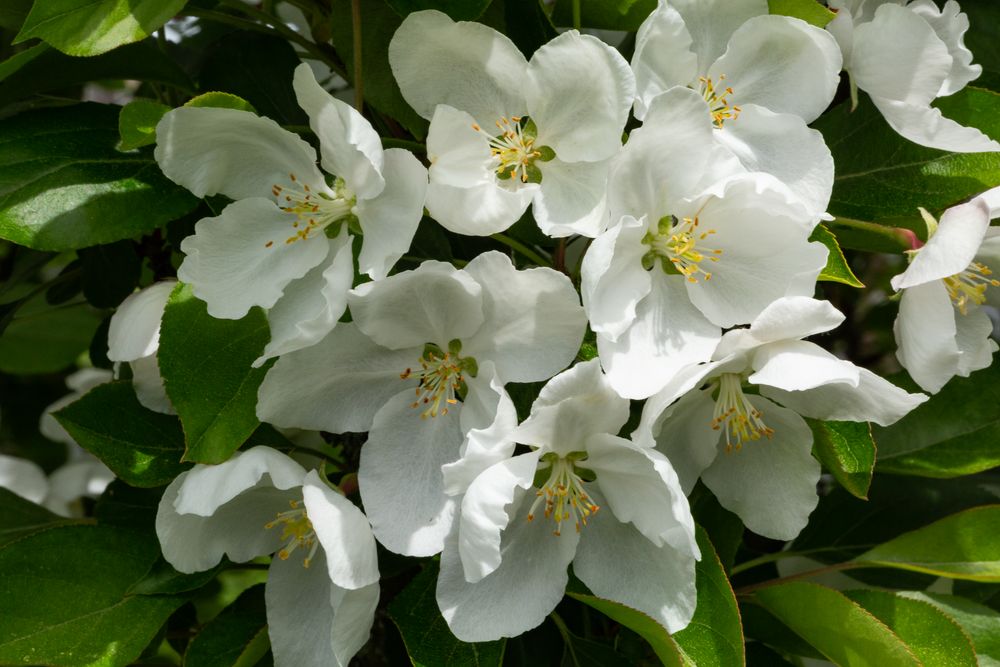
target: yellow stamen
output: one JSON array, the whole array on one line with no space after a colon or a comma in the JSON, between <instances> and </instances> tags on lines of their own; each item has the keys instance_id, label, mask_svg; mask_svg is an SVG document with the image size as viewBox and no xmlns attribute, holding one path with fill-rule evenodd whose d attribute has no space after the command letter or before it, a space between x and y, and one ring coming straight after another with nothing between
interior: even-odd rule
<instances>
[{"instance_id":1,"label":"yellow stamen","mask_svg":"<svg viewBox=\"0 0 1000 667\"><path fill-rule=\"evenodd\" d=\"M741 450L744 440L759 440L762 435L771 438L775 431L766 426L762 420L763 414L752 405L742 390L742 377L735 373L725 373L720 376L718 382L718 394L711 426L714 431L724 427L726 438L726 451Z\"/></svg>"},{"instance_id":2,"label":"yellow stamen","mask_svg":"<svg viewBox=\"0 0 1000 667\"><path fill-rule=\"evenodd\" d=\"M499 133L495 136L488 134L477 124L473 123L472 128L487 137L491 154L496 161L495 172L503 178L516 178L523 182L527 182L529 178L528 170L537 158L541 157L541 152L534 148L535 137L525 134L521 126L521 117L513 116L509 118L503 117L495 123Z\"/></svg>"},{"instance_id":3,"label":"yellow stamen","mask_svg":"<svg viewBox=\"0 0 1000 667\"><path fill-rule=\"evenodd\" d=\"M308 184L301 183L294 174L289 174L289 183L285 185L277 184L272 185L271 192L281 210L294 216L291 222L294 233L285 240L285 245L307 239L316 234L321 232L331 225L345 219L351 215L355 204L355 198L339 178L335 184L333 194L325 193L315 193ZM273 240L264 245L268 248L273 247Z\"/></svg>"},{"instance_id":4,"label":"yellow stamen","mask_svg":"<svg viewBox=\"0 0 1000 667\"><path fill-rule=\"evenodd\" d=\"M725 121L737 119L741 111L741 107L729 104L728 97L733 95L733 89L727 86L723 88L722 84L726 75L720 75L714 84L711 78L699 77L702 96L708 104L715 128L722 128Z\"/></svg>"},{"instance_id":5,"label":"yellow stamen","mask_svg":"<svg viewBox=\"0 0 1000 667\"><path fill-rule=\"evenodd\" d=\"M691 283L697 283L699 274L706 280L710 280L713 274L702 267L702 262L718 262L724 252L720 249L705 248L703 242L716 233L713 228L702 232L699 228L699 220L696 215L694 218L684 218L678 223L671 225L665 220L657 234L648 234L644 240L650 247L653 254L671 263L675 269Z\"/></svg>"},{"instance_id":6,"label":"yellow stamen","mask_svg":"<svg viewBox=\"0 0 1000 667\"><path fill-rule=\"evenodd\" d=\"M419 378L419 383L415 390L416 400L412 403L411 408L426 407L421 414L422 418L445 416L448 412L448 406L457 404L456 392L460 389L464 381L463 373L464 369L461 356L448 352L427 351L420 359L420 371L408 368L400 374L400 379Z\"/></svg>"},{"instance_id":7,"label":"yellow stamen","mask_svg":"<svg viewBox=\"0 0 1000 667\"><path fill-rule=\"evenodd\" d=\"M562 522L571 520L574 522L576 531L580 532L581 528L586 525L589 518L600 509L585 492L582 480L575 470L574 463L563 457L557 457L551 464L551 470L548 480L536 493L536 498L527 515L527 521L533 521L537 510L544 502L544 517L552 520L557 524L553 534L560 537Z\"/></svg>"},{"instance_id":8,"label":"yellow stamen","mask_svg":"<svg viewBox=\"0 0 1000 667\"><path fill-rule=\"evenodd\" d=\"M275 520L265 524L265 529L272 529L280 524L282 528L281 539L285 541L283 547L276 553L281 560L287 560L298 547L308 547L309 551L303 561L303 567L309 567L319 545L316 535L305 509L300 507L301 501L290 501L291 510L277 513Z\"/></svg>"},{"instance_id":9,"label":"yellow stamen","mask_svg":"<svg viewBox=\"0 0 1000 667\"><path fill-rule=\"evenodd\" d=\"M964 315L967 315L969 302L979 305L984 303L986 299L985 293L988 286L1000 286L1000 281L990 277L993 273L989 268L979 262L973 262L966 270L954 275L943 279L949 295L956 308Z\"/></svg>"}]
</instances>

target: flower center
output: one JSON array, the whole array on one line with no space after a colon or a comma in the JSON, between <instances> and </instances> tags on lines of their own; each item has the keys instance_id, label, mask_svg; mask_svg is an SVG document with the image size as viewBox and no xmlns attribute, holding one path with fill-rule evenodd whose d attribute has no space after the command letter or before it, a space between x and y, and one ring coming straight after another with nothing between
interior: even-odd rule
<instances>
[{"instance_id":1,"label":"flower center","mask_svg":"<svg viewBox=\"0 0 1000 667\"><path fill-rule=\"evenodd\" d=\"M336 179L333 189L336 194L332 197L325 193L314 193L309 185L299 181L295 174L289 174L289 181L285 185L274 184L271 191L280 209L285 212L295 216L292 222L293 233L284 242L288 244L307 239L322 232L327 228L350 217L356 202L354 196L340 178ZM273 241L268 241L264 247L273 247Z\"/></svg>"},{"instance_id":2,"label":"flower center","mask_svg":"<svg viewBox=\"0 0 1000 667\"><path fill-rule=\"evenodd\" d=\"M715 127L720 130L726 120L735 120L741 112L741 107L729 104L728 97L734 94L731 87L723 87L724 75L720 75L714 84L711 78L699 77L700 91L709 108Z\"/></svg>"},{"instance_id":3,"label":"flower center","mask_svg":"<svg viewBox=\"0 0 1000 667\"><path fill-rule=\"evenodd\" d=\"M449 351L442 351L438 346L431 344L425 346L424 352L419 361L420 369L408 368L400 374L400 379L418 378L419 383L415 391L417 399L411 404L413 408L424 407L421 418L435 417L448 414L449 407L458 403L457 395L465 390L464 373L474 377L477 371L477 364L473 358L460 356L461 342L457 338L449 344Z\"/></svg>"},{"instance_id":4,"label":"flower center","mask_svg":"<svg viewBox=\"0 0 1000 667\"><path fill-rule=\"evenodd\" d=\"M533 123L523 116L501 117L495 124L499 133L493 136L474 123L472 128L487 137L497 176L503 179L516 179L523 183L540 181L540 173L534 163L538 160L545 161L555 156L549 148L542 146L535 147L537 132Z\"/></svg>"},{"instance_id":5,"label":"flower center","mask_svg":"<svg viewBox=\"0 0 1000 667\"><path fill-rule=\"evenodd\" d=\"M990 277L993 273L989 268L979 262L972 262L966 270L954 275L943 279L949 295L956 308L960 311L962 315L967 315L969 301L979 306L987 300L985 294L987 286L1000 286L1000 281Z\"/></svg>"},{"instance_id":6,"label":"flower center","mask_svg":"<svg viewBox=\"0 0 1000 667\"><path fill-rule=\"evenodd\" d=\"M308 547L309 551L303 562L303 566L308 568L319 544L313 527L304 508L300 507L301 501L290 501L291 510L277 513L276 519L264 525L266 529L271 529L281 525L282 529L281 539L285 542L283 546L277 553L278 557L283 560L287 560L298 547Z\"/></svg>"},{"instance_id":7,"label":"flower center","mask_svg":"<svg viewBox=\"0 0 1000 667\"><path fill-rule=\"evenodd\" d=\"M734 373L725 373L720 376L718 382L718 392L711 426L713 430L724 429L726 437L726 451L731 452L734 448L739 452L745 440L758 440L761 436L772 437L774 430L766 426L762 420L763 414L753 406L743 392L741 375Z\"/></svg>"},{"instance_id":8,"label":"flower center","mask_svg":"<svg viewBox=\"0 0 1000 667\"><path fill-rule=\"evenodd\" d=\"M701 262L718 262L723 251L719 249L706 248L703 242L710 236L716 233L715 229L703 230L699 229L699 220L697 216L693 218L684 218L678 222L674 222L674 218L667 216L660 220L657 233L647 232L642 241L651 248L643 258L643 264L647 269L651 269L657 258L661 259L661 266L667 273L678 273L685 276L689 282L697 283L699 274L707 281L713 276L702 267Z\"/></svg>"},{"instance_id":9,"label":"flower center","mask_svg":"<svg viewBox=\"0 0 1000 667\"><path fill-rule=\"evenodd\" d=\"M580 532L582 526L586 526L588 518L600 509L587 494L583 487L584 481L579 473L588 471L578 469L575 462L582 457L573 453L566 457L561 457L553 453L542 456L542 461L549 466L548 478L536 493L536 498L527 515L527 521L533 521L539 508L544 504L544 518L553 520L556 525L553 535L560 536L563 521L574 521L576 532Z\"/></svg>"}]
</instances>

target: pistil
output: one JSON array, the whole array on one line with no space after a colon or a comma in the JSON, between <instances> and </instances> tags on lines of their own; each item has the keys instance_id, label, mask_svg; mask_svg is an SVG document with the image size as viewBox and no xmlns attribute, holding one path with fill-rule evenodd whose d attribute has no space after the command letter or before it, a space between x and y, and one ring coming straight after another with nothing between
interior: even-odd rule
<instances>
[{"instance_id":1,"label":"pistil","mask_svg":"<svg viewBox=\"0 0 1000 667\"><path fill-rule=\"evenodd\" d=\"M276 518L265 525L265 529L272 529L280 524L282 528L281 539L285 541L283 547L276 553L281 560L287 560L295 550L301 547L310 549L304 559L303 566L308 568L314 556L319 544L314 530L305 509L301 507L301 501L290 500L291 510L277 513Z\"/></svg>"},{"instance_id":2,"label":"pistil","mask_svg":"<svg viewBox=\"0 0 1000 667\"><path fill-rule=\"evenodd\" d=\"M548 479L536 493L536 498L527 515L527 521L533 521L539 508L544 504L544 518L553 520L556 525L553 535L560 536L563 522L572 520L578 533L588 520L599 508L587 494L583 487L584 483L576 469L574 461L564 457L560 457L550 454L550 473Z\"/></svg>"}]
</instances>

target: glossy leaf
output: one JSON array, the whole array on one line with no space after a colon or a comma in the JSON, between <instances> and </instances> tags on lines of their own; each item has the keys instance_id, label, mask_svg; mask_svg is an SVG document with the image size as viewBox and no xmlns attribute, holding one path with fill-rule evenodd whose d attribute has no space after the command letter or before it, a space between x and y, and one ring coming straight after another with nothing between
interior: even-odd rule
<instances>
[{"instance_id":1,"label":"glossy leaf","mask_svg":"<svg viewBox=\"0 0 1000 667\"><path fill-rule=\"evenodd\" d=\"M193 209L198 202L194 197L161 174L150 150L124 154L114 149L119 139L117 107L92 104L82 104L69 107L28 112L0 121L0 143L4 147L0 155L0 237L39 250L63 250L81 248L137 236L179 217Z\"/></svg>"},{"instance_id":2,"label":"glossy leaf","mask_svg":"<svg viewBox=\"0 0 1000 667\"><path fill-rule=\"evenodd\" d=\"M71 521L52 513L48 510L25 499L4 488L0 487L0 547L27 535Z\"/></svg>"},{"instance_id":3,"label":"glossy leaf","mask_svg":"<svg viewBox=\"0 0 1000 667\"><path fill-rule=\"evenodd\" d=\"M769 13L772 14L789 16L803 20L819 28L824 28L836 15L835 13L815 0L768 0Z\"/></svg>"},{"instance_id":4,"label":"glossy leaf","mask_svg":"<svg viewBox=\"0 0 1000 667\"><path fill-rule=\"evenodd\" d=\"M686 667L692 664L674 639L661 625L648 615L620 603L584 593L567 591L567 595L593 608L643 637L650 645L664 667Z\"/></svg>"},{"instance_id":5,"label":"glossy leaf","mask_svg":"<svg viewBox=\"0 0 1000 667\"><path fill-rule=\"evenodd\" d=\"M184 452L184 438L177 418L148 410L139 403L131 383L127 381L116 381L97 386L81 398L55 413L56 418L77 442L100 459L118 476L133 486L150 487L165 485L189 466L180 462Z\"/></svg>"},{"instance_id":6,"label":"glossy leaf","mask_svg":"<svg viewBox=\"0 0 1000 667\"><path fill-rule=\"evenodd\" d=\"M119 116L119 126L120 142L118 146L119 150L128 151L156 143L156 126L160 119L171 109L166 105L147 99L136 99L123 107Z\"/></svg>"},{"instance_id":7,"label":"glossy leaf","mask_svg":"<svg viewBox=\"0 0 1000 667\"><path fill-rule=\"evenodd\" d=\"M187 647L184 663L187 667L253 667L263 656L269 647L263 585L257 585L246 590L198 633Z\"/></svg>"},{"instance_id":8,"label":"glossy leaf","mask_svg":"<svg viewBox=\"0 0 1000 667\"><path fill-rule=\"evenodd\" d=\"M189 286L181 284L172 293L163 315L158 360L168 396L176 409L183 427L186 445L184 460L202 463L221 463L243 444L260 423L256 416L257 391L270 364L254 370L250 365L262 352L269 338L268 322L262 311L256 309L240 320L215 319L208 315L205 304L194 296Z\"/></svg>"},{"instance_id":9,"label":"glossy leaf","mask_svg":"<svg viewBox=\"0 0 1000 667\"><path fill-rule=\"evenodd\" d=\"M927 602L941 611L960 626L972 642L981 667L1000 667L1000 613L984 605L957 596L935 593L913 592L902 592L897 594L907 598Z\"/></svg>"},{"instance_id":10,"label":"glossy leaf","mask_svg":"<svg viewBox=\"0 0 1000 667\"><path fill-rule=\"evenodd\" d=\"M11 322L0 336L0 371L15 374L37 374L58 372L70 366L88 347L89 342L100 322L100 318L91 307L83 303L52 306L46 302L43 294L29 300L17 310Z\"/></svg>"},{"instance_id":11,"label":"glossy leaf","mask_svg":"<svg viewBox=\"0 0 1000 667\"><path fill-rule=\"evenodd\" d=\"M182 9L187 0L36 0L15 39L16 43L32 38L40 38L66 54L76 56L91 56L100 54L122 45L139 41L147 37Z\"/></svg>"},{"instance_id":12,"label":"glossy leaf","mask_svg":"<svg viewBox=\"0 0 1000 667\"><path fill-rule=\"evenodd\" d=\"M880 667L885 665L920 667L921 663L900 638L874 616L842 594L829 588L806 582L791 582L767 587L756 591L754 599L812 646L834 663L846 667Z\"/></svg>"},{"instance_id":13,"label":"glossy leaf","mask_svg":"<svg viewBox=\"0 0 1000 667\"><path fill-rule=\"evenodd\" d=\"M231 109L257 113L252 104L237 95L229 93L217 91L211 91L197 96L185 103L184 106L191 107L207 107Z\"/></svg>"},{"instance_id":14,"label":"glossy leaf","mask_svg":"<svg viewBox=\"0 0 1000 667\"><path fill-rule=\"evenodd\" d=\"M814 440L813 452L839 483L853 495L866 500L871 481L876 458L876 446L872 436L871 427L868 423L848 422L823 422L815 420L806 420L813 432Z\"/></svg>"},{"instance_id":15,"label":"glossy leaf","mask_svg":"<svg viewBox=\"0 0 1000 667\"><path fill-rule=\"evenodd\" d=\"M826 265L819 275L818 280L824 281L837 282L858 288L866 287L855 275L849 266L835 235L823 224L819 224L815 229L810 237L809 241L819 241L827 247L829 252Z\"/></svg>"}]
</instances>

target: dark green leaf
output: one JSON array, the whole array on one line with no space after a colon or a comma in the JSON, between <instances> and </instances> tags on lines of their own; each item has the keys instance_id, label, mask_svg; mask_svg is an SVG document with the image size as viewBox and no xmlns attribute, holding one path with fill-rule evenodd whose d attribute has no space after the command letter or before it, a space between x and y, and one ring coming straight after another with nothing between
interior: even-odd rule
<instances>
[{"instance_id":1,"label":"dark green leaf","mask_svg":"<svg viewBox=\"0 0 1000 667\"><path fill-rule=\"evenodd\" d=\"M1000 582L1000 504L971 509L955 514L876 546L857 557L857 561L953 578L990 582Z\"/></svg>"},{"instance_id":2,"label":"dark green leaf","mask_svg":"<svg viewBox=\"0 0 1000 667\"><path fill-rule=\"evenodd\" d=\"M566 591L568 596L586 604L640 635L648 642L664 666L669 667L685 667L691 664L673 638L661 625L648 615L617 602L582 593Z\"/></svg>"},{"instance_id":3,"label":"dark green leaf","mask_svg":"<svg viewBox=\"0 0 1000 667\"><path fill-rule=\"evenodd\" d=\"M746 649L748 667L794 667L794 664L785 659L781 654L762 643L757 642L748 643Z\"/></svg>"},{"instance_id":4,"label":"dark green leaf","mask_svg":"<svg viewBox=\"0 0 1000 667\"><path fill-rule=\"evenodd\" d=\"M472 644L462 642L453 636L439 610L435 596L438 565L431 561L389 605L389 615L399 630L414 667L485 667L502 665L505 640Z\"/></svg>"},{"instance_id":5,"label":"dark green leaf","mask_svg":"<svg viewBox=\"0 0 1000 667\"><path fill-rule=\"evenodd\" d=\"M994 365L967 378L955 377L939 392L891 427L886 428L873 426L873 433L879 444L878 470L891 473L946 478L976 473L1000 465L1000 389L1000 366Z\"/></svg>"},{"instance_id":6,"label":"dark green leaf","mask_svg":"<svg viewBox=\"0 0 1000 667\"><path fill-rule=\"evenodd\" d=\"M791 582L767 587L755 592L755 600L821 653L836 664L846 667L883 667L887 665L920 667L921 663L898 636L871 614L839 592L815 584L803 582Z\"/></svg>"},{"instance_id":7,"label":"dark green leaf","mask_svg":"<svg viewBox=\"0 0 1000 667\"><path fill-rule=\"evenodd\" d=\"M265 604L264 585L257 585L246 590L198 633L187 647L184 663L186 667L253 667L269 649Z\"/></svg>"},{"instance_id":8,"label":"dark green leaf","mask_svg":"<svg viewBox=\"0 0 1000 667\"><path fill-rule=\"evenodd\" d=\"M697 524L705 530L715 549L716 554L727 572L732 567L737 551L743 540L744 530L744 525L738 516L721 506L717 499L704 485L699 482L689 498L691 510Z\"/></svg>"},{"instance_id":9,"label":"dark green leaf","mask_svg":"<svg viewBox=\"0 0 1000 667\"><path fill-rule=\"evenodd\" d=\"M208 107L229 109L247 111L252 113L256 113L255 107L239 96L229 93L216 91L212 91L196 96L184 104L184 106L191 107Z\"/></svg>"},{"instance_id":10,"label":"dark green leaf","mask_svg":"<svg viewBox=\"0 0 1000 667\"><path fill-rule=\"evenodd\" d=\"M565 648L560 667L605 667L609 665L626 664L627 659L610 645L582 638L565 629L561 632Z\"/></svg>"},{"instance_id":11,"label":"dark green leaf","mask_svg":"<svg viewBox=\"0 0 1000 667\"><path fill-rule=\"evenodd\" d=\"M761 606L744 601L740 606L741 615L745 637L751 641L747 644L746 651L747 665L753 665L752 656L750 648L756 643L760 642L786 655L800 656L816 659L823 659L823 655L787 627L775 616Z\"/></svg>"},{"instance_id":12,"label":"dark green leaf","mask_svg":"<svg viewBox=\"0 0 1000 667\"><path fill-rule=\"evenodd\" d=\"M123 107L119 116L119 125L120 141L117 149L127 151L156 143L156 127L160 119L171 109L167 105L148 99L136 99Z\"/></svg>"},{"instance_id":13,"label":"dark green leaf","mask_svg":"<svg viewBox=\"0 0 1000 667\"><path fill-rule=\"evenodd\" d=\"M191 574L184 574L177 571L164 559L159 558L146 575L128 590L128 594L155 595L172 595L192 591L202 587L215 578L225 565L220 564L211 569Z\"/></svg>"},{"instance_id":14,"label":"dark green leaf","mask_svg":"<svg viewBox=\"0 0 1000 667\"><path fill-rule=\"evenodd\" d=\"M136 533L147 533L153 536L155 518L164 488L139 488L131 486L116 478L105 490L95 505L94 515L99 524L120 527Z\"/></svg>"},{"instance_id":15,"label":"dark green leaf","mask_svg":"<svg viewBox=\"0 0 1000 667\"><path fill-rule=\"evenodd\" d=\"M1000 613L984 605L960 597L933 593L911 592L897 593L911 599L924 601L934 606L957 623L973 642L974 648L982 667L995 667L1000 664Z\"/></svg>"},{"instance_id":16,"label":"dark green leaf","mask_svg":"<svg viewBox=\"0 0 1000 667\"><path fill-rule=\"evenodd\" d=\"M863 607L881 621L902 639L925 667L977 667L977 659L970 639L955 622L944 613L928 603L900 596L889 592L873 590L855 590L844 592L848 597Z\"/></svg>"},{"instance_id":17,"label":"dark green leaf","mask_svg":"<svg viewBox=\"0 0 1000 667\"><path fill-rule=\"evenodd\" d=\"M657 5L656 0L580 0L581 12L581 23L582 27L635 32L641 24ZM573 16L572 12L573 0L558 0L552 14L552 21L559 26L573 27Z\"/></svg>"},{"instance_id":18,"label":"dark green leaf","mask_svg":"<svg viewBox=\"0 0 1000 667\"><path fill-rule=\"evenodd\" d=\"M848 422L823 422L809 419L808 423L813 432L814 439L813 452L839 483L853 495L866 500L871 481L876 457L876 446L872 436L871 427L868 423Z\"/></svg>"},{"instance_id":19,"label":"dark green leaf","mask_svg":"<svg viewBox=\"0 0 1000 667\"><path fill-rule=\"evenodd\" d=\"M29 534L68 522L68 520L54 514L48 510L25 499L4 488L0 488L0 547Z\"/></svg>"},{"instance_id":20,"label":"dark green leaf","mask_svg":"<svg viewBox=\"0 0 1000 667\"><path fill-rule=\"evenodd\" d=\"M130 381L116 381L97 386L80 399L54 414L56 418L78 443L99 458L119 477L133 486L151 487L165 485L189 466L180 463L184 450L183 434L176 418L154 412L143 407L136 397Z\"/></svg>"},{"instance_id":21,"label":"dark green leaf","mask_svg":"<svg viewBox=\"0 0 1000 667\"><path fill-rule=\"evenodd\" d=\"M503 32L511 39L527 58L531 57L538 48L557 36L556 28L542 7L541 0L495 0L496 4L503 6L505 24Z\"/></svg>"},{"instance_id":22,"label":"dark green leaf","mask_svg":"<svg viewBox=\"0 0 1000 667\"><path fill-rule=\"evenodd\" d=\"M79 250L78 255L81 261L83 270L83 292L89 303L99 308L111 308L120 304L138 286L141 270L141 261L131 241L120 241L111 244L96 246Z\"/></svg>"},{"instance_id":23,"label":"dark green leaf","mask_svg":"<svg viewBox=\"0 0 1000 667\"><path fill-rule=\"evenodd\" d=\"M134 533L107 526L60 526L31 535L0 548L0 663L8 665L124 666L133 662L184 598L173 596L148 596L130 595L127 590L145 575L158 556L156 540L138 539Z\"/></svg>"},{"instance_id":24,"label":"dark green leaf","mask_svg":"<svg viewBox=\"0 0 1000 667\"><path fill-rule=\"evenodd\" d=\"M100 316L87 304L68 304L53 306L47 304L42 294L30 300L18 309L11 322L0 336L0 371L18 374L33 374L57 372L70 366L88 347L89 342L100 322Z\"/></svg>"},{"instance_id":25,"label":"dark green leaf","mask_svg":"<svg viewBox=\"0 0 1000 667\"><path fill-rule=\"evenodd\" d=\"M815 0L768 0L769 13L773 15L784 15L800 19L820 28L824 28L836 15L835 13Z\"/></svg>"},{"instance_id":26,"label":"dark green leaf","mask_svg":"<svg viewBox=\"0 0 1000 667\"><path fill-rule=\"evenodd\" d=\"M115 0L36 0L14 42L19 42L35 37L40 38L68 55L79 56L91 56L100 54L122 45L142 40L179 12L187 0L130 0L126 3Z\"/></svg>"},{"instance_id":27,"label":"dark green leaf","mask_svg":"<svg viewBox=\"0 0 1000 667\"><path fill-rule=\"evenodd\" d=\"M683 630L674 634L673 638L687 656L691 658L698 667L731 667L745 664L742 629L739 611L734 593L712 544L704 530L697 526L697 540L703 558L696 564L697 603L695 614L690 624Z\"/></svg>"},{"instance_id":28,"label":"dark green leaf","mask_svg":"<svg viewBox=\"0 0 1000 667\"><path fill-rule=\"evenodd\" d=\"M0 63L0 81L4 80L49 50L49 46L43 43L39 43L29 48L14 54L6 60ZM4 11L0 8L0 12Z\"/></svg>"},{"instance_id":29,"label":"dark green leaf","mask_svg":"<svg viewBox=\"0 0 1000 667\"><path fill-rule=\"evenodd\" d=\"M448 15L454 20L474 20L480 16L492 0L387 0L388 4L403 18L411 12L430 9L438 10Z\"/></svg>"},{"instance_id":30,"label":"dark green leaf","mask_svg":"<svg viewBox=\"0 0 1000 667\"><path fill-rule=\"evenodd\" d=\"M221 463L243 444L260 423L256 416L257 392L269 365L255 369L250 365L262 352L269 338L268 322L262 311L256 308L241 320L220 320L208 315L205 304L194 296L189 286L181 284L172 293L162 320L158 358L167 393L177 411L184 429L186 448L184 460L202 463Z\"/></svg>"},{"instance_id":31,"label":"dark green leaf","mask_svg":"<svg viewBox=\"0 0 1000 667\"><path fill-rule=\"evenodd\" d=\"M0 5L0 27L12 30L18 30L29 12L33 0L5 0Z\"/></svg>"},{"instance_id":32,"label":"dark green leaf","mask_svg":"<svg viewBox=\"0 0 1000 667\"><path fill-rule=\"evenodd\" d=\"M810 237L809 241L818 241L824 244L828 249L829 253L826 265L820 274L817 280L836 282L859 288L866 287L855 275L849 266L835 235L823 224L818 224Z\"/></svg>"},{"instance_id":33,"label":"dark green leaf","mask_svg":"<svg viewBox=\"0 0 1000 667\"><path fill-rule=\"evenodd\" d=\"M29 112L0 122L0 237L41 250L75 249L133 237L151 230L192 210L198 201L185 190L166 179L160 172L150 151L123 153L114 150L118 139L117 108L108 106L83 104L70 107Z\"/></svg>"}]
</instances>

